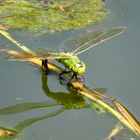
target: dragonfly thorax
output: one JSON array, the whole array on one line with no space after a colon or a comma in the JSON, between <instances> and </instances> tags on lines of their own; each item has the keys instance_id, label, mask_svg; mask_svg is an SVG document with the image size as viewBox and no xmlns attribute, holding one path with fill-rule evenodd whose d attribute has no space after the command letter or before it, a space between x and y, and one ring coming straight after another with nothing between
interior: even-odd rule
<instances>
[{"instance_id":1,"label":"dragonfly thorax","mask_svg":"<svg viewBox=\"0 0 140 140\"><path fill-rule=\"evenodd\" d=\"M86 66L85 63L80 60L77 56L73 56L71 59L71 57L69 58L65 58L57 60L62 63L65 67L69 69L73 72L78 75L80 75L84 74L86 70Z\"/></svg>"}]
</instances>

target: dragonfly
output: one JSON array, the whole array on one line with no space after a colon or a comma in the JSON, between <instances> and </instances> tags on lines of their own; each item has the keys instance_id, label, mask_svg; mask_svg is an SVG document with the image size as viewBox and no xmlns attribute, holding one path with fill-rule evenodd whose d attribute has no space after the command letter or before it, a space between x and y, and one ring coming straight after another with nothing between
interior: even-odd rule
<instances>
[{"instance_id":1,"label":"dragonfly","mask_svg":"<svg viewBox=\"0 0 140 140\"><path fill-rule=\"evenodd\" d=\"M109 29L104 29L94 32L96 31L91 31L82 35L81 35L74 37L69 38L63 41L59 46L60 52L50 51L47 49L35 49L32 51L33 53L24 52L27 56L40 59L42 62L42 69L46 71L47 73L48 69L47 65L48 59L54 59L59 62L63 64L65 66L65 70L61 72L59 76L61 80L63 74L69 73L73 73L72 74L71 80L75 79L76 81L78 78L78 76L81 76L85 74L86 70L86 64L77 56L80 54L90 49L107 40L120 34L124 31L125 27L118 27ZM21 44L19 43L15 43L14 41L12 42L19 46Z\"/></svg>"}]
</instances>

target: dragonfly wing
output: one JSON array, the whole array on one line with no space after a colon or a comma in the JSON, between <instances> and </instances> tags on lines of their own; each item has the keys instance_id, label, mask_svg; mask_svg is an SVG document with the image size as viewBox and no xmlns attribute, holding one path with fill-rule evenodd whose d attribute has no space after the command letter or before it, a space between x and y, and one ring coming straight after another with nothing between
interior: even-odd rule
<instances>
[{"instance_id":1,"label":"dragonfly wing","mask_svg":"<svg viewBox=\"0 0 140 140\"><path fill-rule=\"evenodd\" d=\"M31 50L35 53L34 54L30 54L25 52L20 52L20 56L22 56L23 58L23 59L21 59L11 54L10 50L11 51L12 50L6 49L0 49L0 52L9 55L4 58L1 59L5 61L7 60L8 61L27 61L25 60L24 59L24 58L26 59L32 58L41 59L39 60L50 59L58 59L65 58L69 58L69 55L68 55L64 53L51 52L45 49L39 49Z\"/></svg>"},{"instance_id":2,"label":"dragonfly wing","mask_svg":"<svg viewBox=\"0 0 140 140\"><path fill-rule=\"evenodd\" d=\"M24 58L29 58L29 54L25 53L20 53L20 55L25 56L23 58L23 59L18 58L18 57L13 54L9 53L13 50L5 49L0 49L0 52L5 54L3 55L5 56L1 56L0 59L0 61L28 61L25 59ZM31 58L31 55L30 56Z\"/></svg>"},{"instance_id":3,"label":"dragonfly wing","mask_svg":"<svg viewBox=\"0 0 140 140\"><path fill-rule=\"evenodd\" d=\"M77 49L78 48L80 48L78 47L85 43L84 40L85 36L86 37L85 33L84 35L79 35L75 37L76 36L72 37L71 37L67 39L66 39L60 44L59 49L61 52L75 52L73 51Z\"/></svg>"},{"instance_id":4,"label":"dragonfly wing","mask_svg":"<svg viewBox=\"0 0 140 140\"><path fill-rule=\"evenodd\" d=\"M119 28L114 28L106 30L102 30L94 32L92 31L93 32L88 32L82 35L80 35L76 37L72 37L63 41L59 47L61 51L69 52L73 52L75 54L79 54L87 50L104 41L121 33L122 31L123 33L124 27L117 27Z\"/></svg>"},{"instance_id":5,"label":"dragonfly wing","mask_svg":"<svg viewBox=\"0 0 140 140\"><path fill-rule=\"evenodd\" d=\"M32 51L36 54L33 56L42 60L47 59L57 59L66 58L70 58L68 57L70 56L65 53L57 52L50 51L46 49L36 49Z\"/></svg>"},{"instance_id":6,"label":"dragonfly wing","mask_svg":"<svg viewBox=\"0 0 140 140\"><path fill-rule=\"evenodd\" d=\"M6 57L0 58L0 61L28 61L28 60L17 58L13 56L8 56Z\"/></svg>"},{"instance_id":7,"label":"dragonfly wing","mask_svg":"<svg viewBox=\"0 0 140 140\"><path fill-rule=\"evenodd\" d=\"M117 27L119 28L114 28L106 30L98 31L94 33L90 33L88 36L90 37L88 38L86 37L85 43L84 43L78 48L74 51L75 54L79 54L99 44L109 39L118 35L123 32L125 28L123 27Z\"/></svg>"}]
</instances>

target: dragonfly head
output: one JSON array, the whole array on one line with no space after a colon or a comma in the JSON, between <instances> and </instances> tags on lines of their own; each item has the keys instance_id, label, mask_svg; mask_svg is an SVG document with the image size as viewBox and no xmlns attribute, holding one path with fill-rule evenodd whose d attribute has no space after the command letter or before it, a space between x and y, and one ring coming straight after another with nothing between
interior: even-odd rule
<instances>
[{"instance_id":1,"label":"dragonfly head","mask_svg":"<svg viewBox=\"0 0 140 140\"><path fill-rule=\"evenodd\" d=\"M86 66L84 62L80 61L76 63L74 67L73 72L74 72L78 75L80 75L84 74L86 70Z\"/></svg>"}]
</instances>

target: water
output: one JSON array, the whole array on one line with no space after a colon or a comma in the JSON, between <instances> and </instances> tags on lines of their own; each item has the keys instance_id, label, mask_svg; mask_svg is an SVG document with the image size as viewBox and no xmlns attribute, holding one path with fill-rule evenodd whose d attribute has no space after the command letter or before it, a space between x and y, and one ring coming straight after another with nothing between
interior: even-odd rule
<instances>
[{"instance_id":1,"label":"water","mask_svg":"<svg viewBox=\"0 0 140 140\"><path fill-rule=\"evenodd\" d=\"M140 67L139 63L140 57L139 53L140 51L139 43L140 39L140 31L139 27L140 23L139 14L139 7L140 1L119 0L117 1L107 1L107 4L110 9L110 15L105 22L97 26L96 27L98 29L106 27L126 26L127 28L124 33L104 43L95 49L92 49L79 55L82 60L87 64L87 71L85 75L86 83L89 87L104 87L108 88L107 95L111 96L117 99L135 115L138 120L140 120L140 110L139 108L140 104L139 100L140 74L139 75ZM47 119L43 119L44 115L54 112L62 108L62 106L57 106L34 109L10 115L0 115L0 126L3 126L13 128L21 122L28 119L39 117L37 121L25 128L21 130L17 139L22 140L26 139L29 140L66 140L76 139L85 140L104 140L113 127L118 122L115 118L109 114L99 114L91 109L76 109L66 110L53 117ZM42 75L39 69L25 62L0 62L0 69L0 105L0 109L20 103L39 103L43 102L48 103L52 103L55 101L46 95L42 88ZM31 48L36 47L50 47L56 48L64 39L73 35L78 34L83 31L72 31L54 34L56 35L44 36L36 41L37 43L32 41L32 39L27 40L27 36L15 34L16 39L23 43ZM53 93L54 94L60 92L67 92L67 88L59 84L58 77L54 75L48 75L48 86ZM138 140L138 138L126 129L118 138L120 140L127 140L134 137ZM95 28L91 26L85 30ZM14 44L11 48L15 48Z\"/></svg>"}]
</instances>

